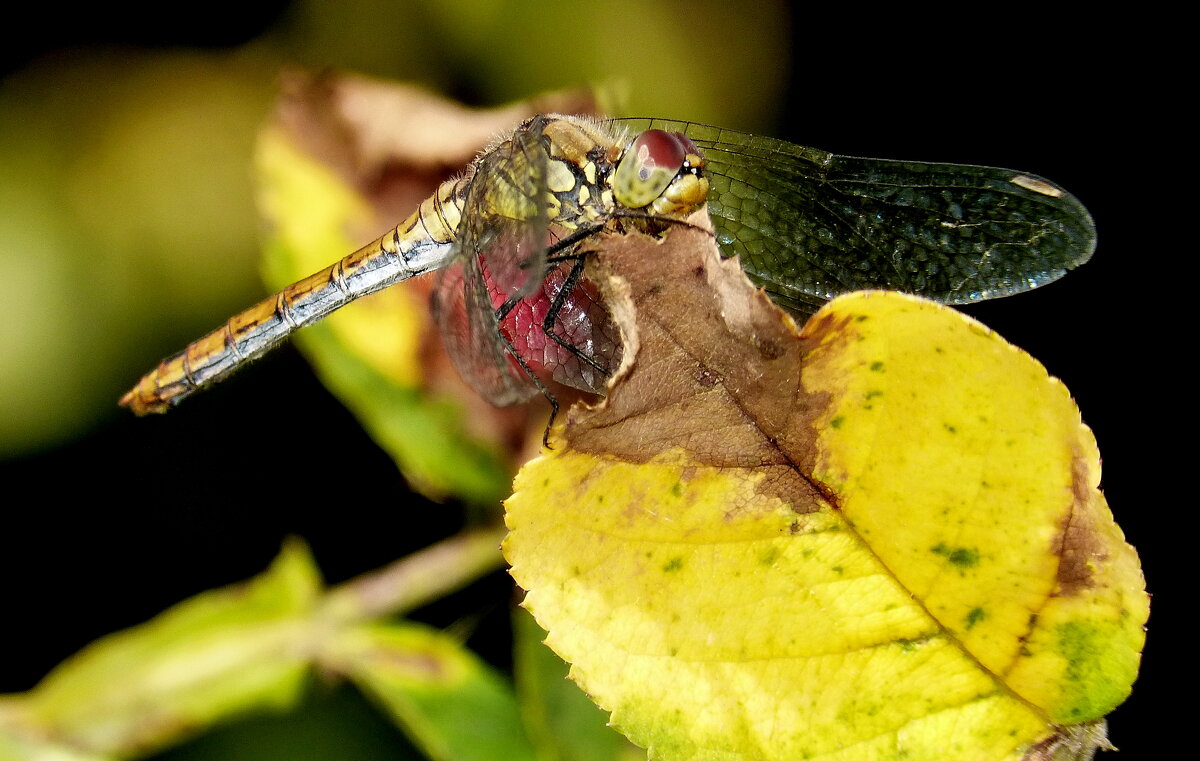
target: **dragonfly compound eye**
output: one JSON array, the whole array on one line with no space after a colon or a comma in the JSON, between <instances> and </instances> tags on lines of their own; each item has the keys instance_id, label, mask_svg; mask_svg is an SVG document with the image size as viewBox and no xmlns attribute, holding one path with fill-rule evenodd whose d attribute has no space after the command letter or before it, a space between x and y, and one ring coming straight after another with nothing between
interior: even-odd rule
<instances>
[{"instance_id":1,"label":"dragonfly compound eye","mask_svg":"<svg viewBox=\"0 0 1200 761\"><path fill-rule=\"evenodd\" d=\"M627 208L641 208L651 203L663 193L683 167L690 143L684 136L652 128L642 133L634 140L621 159L613 177L613 195L619 203Z\"/></svg>"}]
</instances>

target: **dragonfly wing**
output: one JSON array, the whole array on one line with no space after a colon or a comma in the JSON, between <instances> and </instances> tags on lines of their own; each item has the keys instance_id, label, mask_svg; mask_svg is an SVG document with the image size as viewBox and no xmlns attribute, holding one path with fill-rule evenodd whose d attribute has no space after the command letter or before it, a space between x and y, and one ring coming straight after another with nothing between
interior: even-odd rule
<instances>
[{"instance_id":1,"label":"dragonfly wing","mask_svg":"<svg viewBox=\"0 0 1200 761\"><path fill-rule=\"evenodd\" d=\"M460 373L485 399L498 406L506 406L527 400L536 392L510 356L499 328L486 278L477 257L460 259L440 272L433 293L433 309L445 349Z\"/></svg>"},{"instance_id":2,"label":"dragonfly wing","mask_svg":"<svg viewBox=\"0 0 1200 761\"><path fill-rule=\"evenodd\" d=\"M864 288L888 288L920 294L947 303L965 303L1022 292L1053 281L1089 258L1095 246L1095 229L1086 208L1061 188L1036 176L999 168L846 157L773 139L691 123L655 120L648 126L686 133L704 152L710 185L709 209L724 254L738 255L747 274L779 303L800 313L810 313L837 293Z\"/></svg>"},{"instance_id":3,"label":"dragonfly wing","mask_svg":"<svg viewBox=\"0 0 1200 761\"><path fill-rule=\"evenodd\" d=\"M545 275L550 193L547 189L547 149L543 141L544 117L539 116L525 123L515 131L511 139L484 154L478 162L467 193L464 211L464 222L467 226L460 239L463 255L483 257L486 261L487 274L495 290L507 299L517 299L528 295L537 289Z\"/></svg>"},{"instance_id":4,"label":"dragonfly wing","mask_svg":"<svg viewBox=\"0 0 1200 761\"><path fill-rule=\"evenodd\" d=\"M542 143L542 117L537 117L518 128L511 140L483 154L477 162L466 195L453 264L441 272L434 290L432 306L448 353L463 376L489 401L500 406L518 403L537 393L512 355L511 345L503 336L496 313L507 302L516 302L538 289L545 275L548 226L545 149Z\"/></svg>"}]
</instances>

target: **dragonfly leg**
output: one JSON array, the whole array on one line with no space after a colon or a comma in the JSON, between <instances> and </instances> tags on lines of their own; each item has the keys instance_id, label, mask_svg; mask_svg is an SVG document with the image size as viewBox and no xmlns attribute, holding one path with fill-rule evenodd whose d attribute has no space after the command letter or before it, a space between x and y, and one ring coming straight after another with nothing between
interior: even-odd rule
<instances>
[{"instance_id":1,"label":"dragonfly leg","mask_svg":"<svg viewBox=\"0 0 1200 761\"><path fill-rule=\"evenodd\" d=\"M586 258L590 251L579 251L575 250L578 243L602 230L602 226L595 226L579 230L557 241L547 249L545 264L547 274L559 263L574 262L564 283L555 296L543 321L542 329L546 336L606 377L611 371L597 362L594 357L582 351L553 330L554 324L566 301L574 290L583 274ZM512 296L495 312L497 322L501 322L524 297Z\"/></svg>"},{"instance_id":2,"label":"dragonfly leg","mask_svg":"<svg viewBox=\"0 0 1200 761\"><path fill-rule=\"evenodd\" d=\"M612 370L599 364L593 356L583 351L555 332L554 327L560 312L582 276L589 251L581 252L554 258L555 263L570 261L574 262L562 287L556 295L542 323L542 330L546 336L578 358L586 363L606 377Z\"/></svg>"},{"instance_id":3,"label":"dragonfly leg","mask_svg":"<svg viewBox=\"0 0 1200 761\"><path fill-rule=\"evenodd\" d=\"M546 272L561 263L573 262L572 267L550 306L542 325L543 332L556 343L607 377L610 371L564 338L554 332L553 327L558 315L582 276L588 252L578 252L574 250L578 243L601 230L600 226L580 230L555 242L547 251ZM560 407L558 400L545 384L540 380L516 350L509 339L501 332L500 337L504 351L515 360L524 374L553 407L543 437L543 445L550 449L549 433L557 417ZM501 323L525 297L514 295L507 299L494 313L497 324Z\"/></svg>"},{"instance_id":4,"label":"dragonfly leg","mask_svg":"<svg viewBox=\"0 0 1200 761\"><path fill-rule=\"evenodd\" d=\"M505 352L515 360L522 371L534 386L547 400L551 406L551 413L543 434L543 446L548 449L552 449L549 440L549 433L557 417L560 407L558 400L554 395L536 375L516 350L509 339L500 331L499 337ZM501 319L501 312L511 311L512 307L505 304L509 308L502 307L497 312L497 320Z\"/></svg>"},{"instance_id":5,"label":"dragonfly leg","mask_svg":"<svg viewBox=\"0 0 1200 761\"><path fill-rule=\"evenodd\" d=\"M542 323L543 333L561 347L605 377L611 374L612 369L599 363L594 355L585 352L555 331L555 325L561 312L583 275L587 257L592 251L580 249L579 243L603 229L597 226L580 230L558 241L548 249L545 262L548 274L553 266L568 262L573 264L562 286L556 294ZM684 220L655 215L627 212L621 218L643 223L661 223L664 228L676 226L698 230L711 236L711 231ZM511 298L498 313L498 319L503 319L519 300Z\"/></svg>"}]
</instances>

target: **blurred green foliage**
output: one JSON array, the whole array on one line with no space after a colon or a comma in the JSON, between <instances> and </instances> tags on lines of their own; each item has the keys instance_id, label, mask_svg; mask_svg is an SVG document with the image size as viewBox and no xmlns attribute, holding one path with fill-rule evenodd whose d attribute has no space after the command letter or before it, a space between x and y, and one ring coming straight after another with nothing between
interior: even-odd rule
<instances>
[{"instance_id":1,"label":"blurred green foliage","mask_svg":"<svg viewBox=\"0 0 1200 761\"><path fill-rule=\"evenodd\" d=\"M0 330L0 455L35 448L81 431L112 410L116 391L137 373L133 368L147 359L146 341L152 352L165 350L164 338L179 339L183 331L211 321L213 313L254 296L255 222L248 169L256 126L265 115L272 93L269 69L261 62L249 63L187 53L150 55L127 53L66 57L33 66L5 81L0 99L0 298L8 309Z\"/></svg>"},{"instance_id":2,"label":"blurred green foliage","mask_svg":"<svg viewBox=\"0 0 1200 761\"><path fill-rule=\"evenodd\" d=\"M278 761L329 761L333 758L360 761L422 761L426 758L405 740L399 729L356 689L346 684L337 685L313 684L304 704L288 714L272 714L256 716L207 732L191 741L154 756L150 761Z\"/></svg>"},{"instance_id":3,"label":"blurred green foliage","mask_svg":"<svg viewBox=\"0 0 1200 761\"><path fill-rule=\"evenodd\" d=\"M101 761L139 758L250 714L292 712L305 696L320 704L330 692L310 677L320 673L329 684L344 680L355 684L433 761L533 761L540 756L526 734L513 684L469 650L457 636L406 621L379 621L405 611L400 604L374 610L364 603L373 596L362 582L330 590L324 585L307 546L292 539L267 571L244 583L202 593L176 605L146 623L101 638L59 666L31 692L0 696L0 760L14 761ZM426 555L409 557L407 583L397 580L397 586L443 594L445 574L433 573ZM482 537L486 566L500 560L494 549L498 536L493 531ZM340 746L335 743L314 754L305 758L335 758ZM295 740L270 744L282 752ZM552 680L561 681L565 674L545 671ZM601 716L589 706L593 726Z\"/></svg>"}]
</instances>

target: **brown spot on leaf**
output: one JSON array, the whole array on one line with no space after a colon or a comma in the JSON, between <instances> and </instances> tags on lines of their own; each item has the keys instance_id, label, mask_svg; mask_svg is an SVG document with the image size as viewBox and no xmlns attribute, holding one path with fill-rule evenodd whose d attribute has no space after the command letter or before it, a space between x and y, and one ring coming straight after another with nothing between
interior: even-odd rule
<instances>
[{"instance_id":1,"label":"brown spot on leaf","mask_svg":"<svg viewBox=\"0 0 1200 761\"><path fill-rule=\"evenodd\" d=\"M785 348L774 341L762 339L753 342L763 359L770 361L775 360L781 357L785 354Z\"/></svg>"},{"instance_id":2,"label":"brown spot on leaf","mask_svg":"<svg viewBox=\"0 0 1200 761\"><path fill-rule=\"evenodd\" d=\"M697 381L700 386L710 388L717 385L721 379L719 375L706 368L700 368L697 372Z\"/></svg>"},{"instance_id":3,"label":"brown spot on leaf","mask_svg":"<svg viewBox=\"0 0 1200 761\"><path fill-rule=\"evenodd\" d=\"M813 316L805 323L802 333L802 338L813 348L819 345L831 335L846 335L850 331L846 330L853 320L852 315L829 312L822 312Z\"/></svg>"},{"instance_id":4,"label":"brown spot on leaf","mask_svg":"<svg viewBox=\"0 0 1200 761\"><path fill-rule=\"evenodd\" d=\"M1072 467L1072 504L1064 520L1057 547L1060 560L1057 577L1059 595L1073 595L1093 585L1094 568L1096 564L1107 559L1104 538L1097 534L1096 520L1100 507L1097 503L1098 494L1092 482L1091 470L1084 454L1076 452Z\"/></svg>"}]
</instances>

